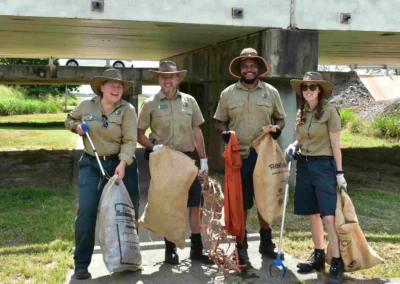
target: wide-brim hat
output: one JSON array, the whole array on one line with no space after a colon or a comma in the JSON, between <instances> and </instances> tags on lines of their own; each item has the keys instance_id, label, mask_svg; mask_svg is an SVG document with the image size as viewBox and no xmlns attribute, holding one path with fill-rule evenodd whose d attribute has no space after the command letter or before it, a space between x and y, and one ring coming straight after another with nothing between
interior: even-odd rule
<instances>
[{"instance_id":1,"label":"wide-brim hat","mask_svg":"<svg viewBox=\"0 0 400 284\"><path fill-rule=\"evenodd\" d=\"M112 68L108 69L103 72L102 76L98 76L93 78L90 83L92 89L94 93L98 95L102 95L101 86L102 85L107 81L112 80L120 81L122 84L124 93L132 87L133 83L133 82L125 80L122 79L122 75L120 71L116 69Z\"/></svg>"},{"instance_id":2,"label":"wide-brim hat","mask_svg":"<svg viewBox=\"0 0 400 284\"><path fill-rule=\"evenodd\" d=\"M252 48L244 48L238 57L234 58L231 62L229 66L229 71L231 75L235 77L240 79L241 78L240 71L240 62L246 59L254 59L258 61L259 65L259 77L261 77L265 75L269 72L269 68L267 63L265 59L263 57L259 56L256 50Z\"/></svg>"},{"instance_id":3,"label":"wide-brim hat","mask_svg":"<svg viewBox=\"0 0 400 284\"><path fill-rule=\"evenodd\" d=\"M177 74L181 80L186 76L187 72L187 70L178 70L176 63L172 61L163 61L160 63L159 70L151 70L149 71L153 74L153 78L156 79L157 79L160 74Z\"/></svg>"},{"instance_id":4,"label":"wide-brim hat","mask_svg":"<svg viewBox=\"0 0 400 284\"><path fill-rule=\"evenodd\" d=\"M326 99L330 97L333 91L333 85L331 82L324 80L321 74L317 72L306 72L303 78L303 80L298 79L294 79L290 81L290 83L297 95L301 96L302 94L301 87L304 82L312 82L317 84L323 90L324 96Z\"/></svg>"}]
</instances>

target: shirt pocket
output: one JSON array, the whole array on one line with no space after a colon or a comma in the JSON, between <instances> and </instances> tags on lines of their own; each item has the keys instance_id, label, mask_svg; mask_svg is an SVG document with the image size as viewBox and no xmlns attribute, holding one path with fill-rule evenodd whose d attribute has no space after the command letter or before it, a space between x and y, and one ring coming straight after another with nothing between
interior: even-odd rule
<instances>
[{"instance_id":1,"label":"shirt pocket","mask_svg":"<svg viewBox=\"0 0 400 284\"><path fill-rule=\"evenodd\" d=\"M171 109L169 108L165 108L167 109L155 109L151 111L151 116L154 121L158 121L165 120L169 119L170 113L171 115Z\"/></svg>"},{"instance_id":2,"label":"shirt pocket","mask_svg":"<svg viewBox=\"0 0 400 284\"><path fill-rule=\"evenodd\" d=\"M270 122L272 115L273 111L272 102L269 100L262 100L260 101L256 101L256 113L259 119L260 119L265 123L272 123Z\"/></svg>"},{"instance_id":3,"label":"shirt pocket","mask_svg":"<svg viewBox=\"0 0 400 284\"><path fill-rule=\"evenodd\" d=\"M243 113L244 109L244 107L245 103L242 101L235 101L228 104L229 114L230 119L231 117L231 121L236 115L240 115Z\"/></svg>"},{"instance_id":4,"label":"shirt pocket","mask_svg":"<svg viewBox=\"0 0 400 284\"><path fill-rule=\"evenodd\" d=\"M312 132L313 136L321 137L330 135L329 134L328 129L328 125L327 120L328 122L328 117L326 116L321 117L323 118L317 119L313 118Z\"/></svg>"}]
</instances>

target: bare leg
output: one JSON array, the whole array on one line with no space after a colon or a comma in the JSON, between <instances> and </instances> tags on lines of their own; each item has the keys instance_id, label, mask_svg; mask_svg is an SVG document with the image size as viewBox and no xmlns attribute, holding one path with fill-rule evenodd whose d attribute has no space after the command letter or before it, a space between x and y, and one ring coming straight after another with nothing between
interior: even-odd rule
<instances>
[{"instance_id":1,"label":"bare leg","mask_svg":"<svg viewBox=\"0 0 400 284\"><path fill-rule=\"evenodd\" d=\"M336 231L335 224L335 217L333 216L326 216L322 219L324 219L324 223L326 227L328 235L329 243L331 247L332 253L332 257L338 258L340 257L339 244L339 239Z\"/></svg>"},{"instance_id":2,"label":"bare leg","mask_svg":"<svg viewBox=\"0 0 400 284\"><path fill-rule=\"evenodd\" d=\"M320 214L312 214L314 215L309 215L309 218L312 236L313 241L315 249L324 249L324 234L322 221L320 217Z\"/></svg>"}]
</instances>

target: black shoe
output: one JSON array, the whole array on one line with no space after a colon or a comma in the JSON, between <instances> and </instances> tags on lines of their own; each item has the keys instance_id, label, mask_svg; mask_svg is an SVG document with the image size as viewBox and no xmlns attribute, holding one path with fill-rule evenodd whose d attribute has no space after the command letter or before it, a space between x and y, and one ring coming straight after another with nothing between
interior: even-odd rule
<instances>
[{"instance_id":1,"label":"black shoe","mask_svg":"<svg viewBox=\"0 0 400 284\"><path fill-rule=\"evenodd\" d=\"M191 238L191 242L190 259L198 260L204 264L213 264L214 262L209 258L207 253L205 251L202 243L201 234L192 234L190 238Z\"/></svg>"},{"instance_id":2,"label":"black shoe","mask_svg":"<svg viewBox=\"0 0 400 284\"><path fill-rule=\"evenodd\" d=\"M327 283L328 284L340 284L344 282L343 273L344 275L344 266L343 262L341 258L332 258L331 264L329 277Z\"/></svg>"},{"instance_id":3,"label":"black shoe","mask_svg":"<svg viewBox=\"0 0 400 284\"><path fill-rule=\"evenodd\" d=\"M250 261L248 256L247 247L245 248L241 247L237 247L238 256L239 260L239 265L245 265L250 266Z\"/></svg>"},{"instance_id":4,"label":"black shoe","mask_svg":"<svg viewBox=\"0 0 400 284\"><path fill-rule=\"evenodd\" d=\"M179 257L177 253L176 245L165 238L164 239L166 244L165 253L165 263L167 263L173 265L179 264Z\"/></svg>"},{"instance_id":5,"label":"black shoe","mask_svg":"<svg viewBox=\"0 0 400 284\"><path fill-rule=\"evenodd\" d=\"M85 279L89 279L91 278L91 274L88 271L88 269L84 268L80 269L75 269L74 274L72 276L73 279L77 279L81 280Z\"/></svg>"},{"instance_id":6,"label":"black shoe","mask_svg":"<svg viewBox=\"0 0 400 284\"><path fill-rule=\"evenodd\" d=\"M260 240L259 253L273 259L276 259L278 252L278 250L275 245L272 241L272 230L270 229L261 229L260 232ZM281 252L280 257L281 260L284 260L284 253Z\"/></svg>"},{"instance_id":7,"label":"black shoe","mask_svg":"<svg viewBox=\"0 0 400 284\"><path fill-rule=\"evenodd\" d=\"M315 270L316 271L324 271L325 267L325 258L326 256L324 250L315 250L307 260L303 262L298 263L297 266L300 270L297 272L304 273L309 273Z\"/></svg>"}]
</instances>

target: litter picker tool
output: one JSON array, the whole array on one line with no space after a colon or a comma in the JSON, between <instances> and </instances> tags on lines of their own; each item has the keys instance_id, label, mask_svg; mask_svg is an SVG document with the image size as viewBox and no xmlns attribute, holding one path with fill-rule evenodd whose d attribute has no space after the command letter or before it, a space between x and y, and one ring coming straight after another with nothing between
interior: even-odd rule
<instances>
[{"instance_id":1,"label":"litter picker tool","mask_svg":"<svg viewBox=\"0 0 400 284\"><path fill-rule=\"evenodd\" d=\"M83 120L81 125L82 127L82 128L85 133L94 152L100 169L104 177L107 177L103 168L98 155L96 148L94 146L89 134L89 130L87 125Z\"/></svg>"},{"instance_id":2,"label":"litter picker tool","mask_svg":"<svg viewBox=\"0 0 400 284\"><path fill-rule=\"evenodd\" d=\"M289 188L289 182L291 165L292 161L293 152L291 149L289 152L290 159L288 162L288 174L286 180L286 184L285 188L283 214L282 213L281 225L279 242L278 253L276 259L270 264L269 269L270 274L272 277L272 269L274 266L278 267L282 267L283 271L283 276L281 277L284 277L287 271L286 267L281 259L281 252L282 248L283 234L285 218L286 208L288 196Z\"/></svg>"}]
</instances>

